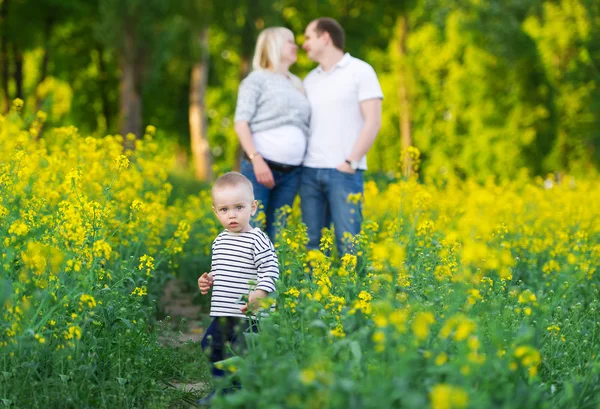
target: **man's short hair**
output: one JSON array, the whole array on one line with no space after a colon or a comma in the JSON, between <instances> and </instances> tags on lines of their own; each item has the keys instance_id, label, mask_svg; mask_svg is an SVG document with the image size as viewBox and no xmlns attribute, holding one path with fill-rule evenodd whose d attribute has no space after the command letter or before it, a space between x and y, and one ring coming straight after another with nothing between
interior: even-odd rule
<instances>
[{"instance_id":1,"label":"man's short hair","mask_svg":"<svg viewBox=\"0 0 600 409\"><path fill-rule=\"evenodd\" d=\"M342 51L344 50L345 38L345 33L343 28L335 19L326 17L322 17L315 20L316 24L315 30L319 36L326 31L328 33L335 47Z\"/></svg>"},{"instance_id":2,"label":"man's short hair","mask_svg":"<svg viewBox=\"0 0 600 409\"><path fill-rule=\"evenodd\" d=\"M228 172L218 177L213 184L212 188L212 192L221 188L228 187L234 187L243 186L247 187L254 197L253 186L250 180L245 176L238 172Z\"/></svg>"}]
</instances>

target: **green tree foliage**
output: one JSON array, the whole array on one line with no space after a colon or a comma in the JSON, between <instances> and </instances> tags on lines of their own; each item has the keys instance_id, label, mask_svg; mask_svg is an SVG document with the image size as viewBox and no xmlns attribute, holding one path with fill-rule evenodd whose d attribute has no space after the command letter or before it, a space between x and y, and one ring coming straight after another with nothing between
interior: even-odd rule
<instances>
[{"instance_id":1,"label":"green tree foliage","mask_svg":"<svg viewBox=\"0 0 600 409\"><path fill-rule=\"evenodd\" d=\"M173 139L189 153L188 109L190 72L202 51L196 39L200 28L209 26L210 65L206 103L211 151L218 172L234 167L239 147L232 126L239 81L248 73L257 33L267 26L282 25L294 30L301 45L306 24L321 15L337 18L347 30L346 51L374 65L385 93L383 127L368 160L372 171L398 173L401 155L400 132L402 106L408 107L412 143L423 152L423 174L437 179L448 173L462 175L512 177L524 170L533 175L552 171L595 172L600 161L600 89L600 4L589 0L453 0L369 1L349 0L313 1L281 0L217 1L189 0L175 2L128 0L67 0L0 0L0 5L8 13L0 31L8 43L9 74L6 89L10 98L15 98L18 84L13 62L19 51L23 56L23 93L25 97L25 118L33 118L38 107L48 112L50 124L73 123L88 134L119 133L120 95L124 57L133 58L139 69L138 85L142 104L142 125L156 125L159 137ZM300 50L298 62L291 70L302 77L316 66ZM135 37L135 56L124 52L123 35L128 32ZM406 22L406 34L401 38L400 21ZM25 31L18 28L32 22Z\"/></svg>"},{"instance_id":2,"label":"green tree foliage","mask_svg":"<svg viewBox=\"0 0 600 409\"><path fill-rule=\"evenodd\" d=\"M534 42L524 33L516 16L498 5L479 2L460 9L448 10L441 21L433 19L415 25L408 40L408 53L412 76L410 80L413 93L414 143L423 153L426 173L431 176L447 173L485 177L489 175L513 176L525 167L533 173L541 173L541 160L549 151L555 135L555 118L550 89ZM397 111L387 110L381 139L372 155L381 165L381 169L392 169L400 156L397 140ZM382 75L382 84L385 90L397 89L397 75L391 71ZM396 39L394 37L385 56L390 59L390 66L394 67L398 58ZM397 106L397 95L392 92L386 95L386 106Z\"/></svg>"},{"instance_id":3,"label":"green tree foliage","mask_svg":"<svg viewBox=\"0 0 600 409\"><path fill-rule=\"evenodd\" d=\"M600 5L597 1L573 0L562 0L553 2L544 2L539 13L530 16L524 23L524 30L535 40L542 58L543 64L554 93L554 99L558 112L558 137L551 153L545 160L547 168L579 172L588 171L593 162L597 164L600 157L600 81Z\"/></svg>"}]
</instances>

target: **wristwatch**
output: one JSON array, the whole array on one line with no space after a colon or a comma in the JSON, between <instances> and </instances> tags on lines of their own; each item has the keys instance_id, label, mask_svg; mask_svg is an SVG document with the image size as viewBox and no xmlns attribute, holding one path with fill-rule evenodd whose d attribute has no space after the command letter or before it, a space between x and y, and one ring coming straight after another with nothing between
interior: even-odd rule
<instances>
[{"instance_id":1,"label":"wristwatch","mask_svg":"<svg viewBox=\"0 0 600 409\"><path fill-rule=\"evenodd\" d=\"M360 161L354 161L347 159L345 161L353 170L357 170L359 166Z\"/></svg>"},{"instance_id":2,"label":"wristwatch","mask_svg":"<svg viewBox=\"0 0 600 409\"><path fill-rule=\"evenodd\" d=\"M260 153L256 152L253 153L248 155L249 160L252 161L255 157L260 156Z\"/></svg>"}]
</instances>

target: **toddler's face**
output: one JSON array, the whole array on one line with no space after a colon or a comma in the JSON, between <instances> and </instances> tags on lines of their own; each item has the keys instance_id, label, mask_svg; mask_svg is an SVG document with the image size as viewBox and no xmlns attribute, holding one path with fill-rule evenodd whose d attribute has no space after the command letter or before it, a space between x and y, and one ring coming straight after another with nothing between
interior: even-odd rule
<instances>
[{"instance_id":1,"label":"toddler's face","mask_svg":"<svg viewBox=\"0 0 600 409\"><path fill-rule=\"evenodd\" d=\"M256 212L257 208L257 202L253 197L252 192L245 186L225 186L213 191L213 209L219 220L224 228L231 232L246 232L251 230L250 219Z\"/></svg>"}]
</instances>

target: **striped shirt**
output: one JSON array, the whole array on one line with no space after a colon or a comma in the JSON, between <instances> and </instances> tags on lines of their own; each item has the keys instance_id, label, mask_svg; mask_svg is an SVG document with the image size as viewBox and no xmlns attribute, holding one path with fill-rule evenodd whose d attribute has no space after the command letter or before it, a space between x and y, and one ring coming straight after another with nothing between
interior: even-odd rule
<instances>
[{"instance_id":1,"label":"striped shirt","mask_svg":"<svg viewBox=\"0 0 600 409\"><path fill-rule=\"evenodd\" d=\"M247 318L239 309L246 303L240 299L254 290L263 290L269 293L275 291L275 284L279 276L278 260L273 245L267 235L258 228L255 228L249 232L235 233L224 230L213 240L211 270L213 281L210 317L225 316Z\"/></svg>"}]
</instances>

